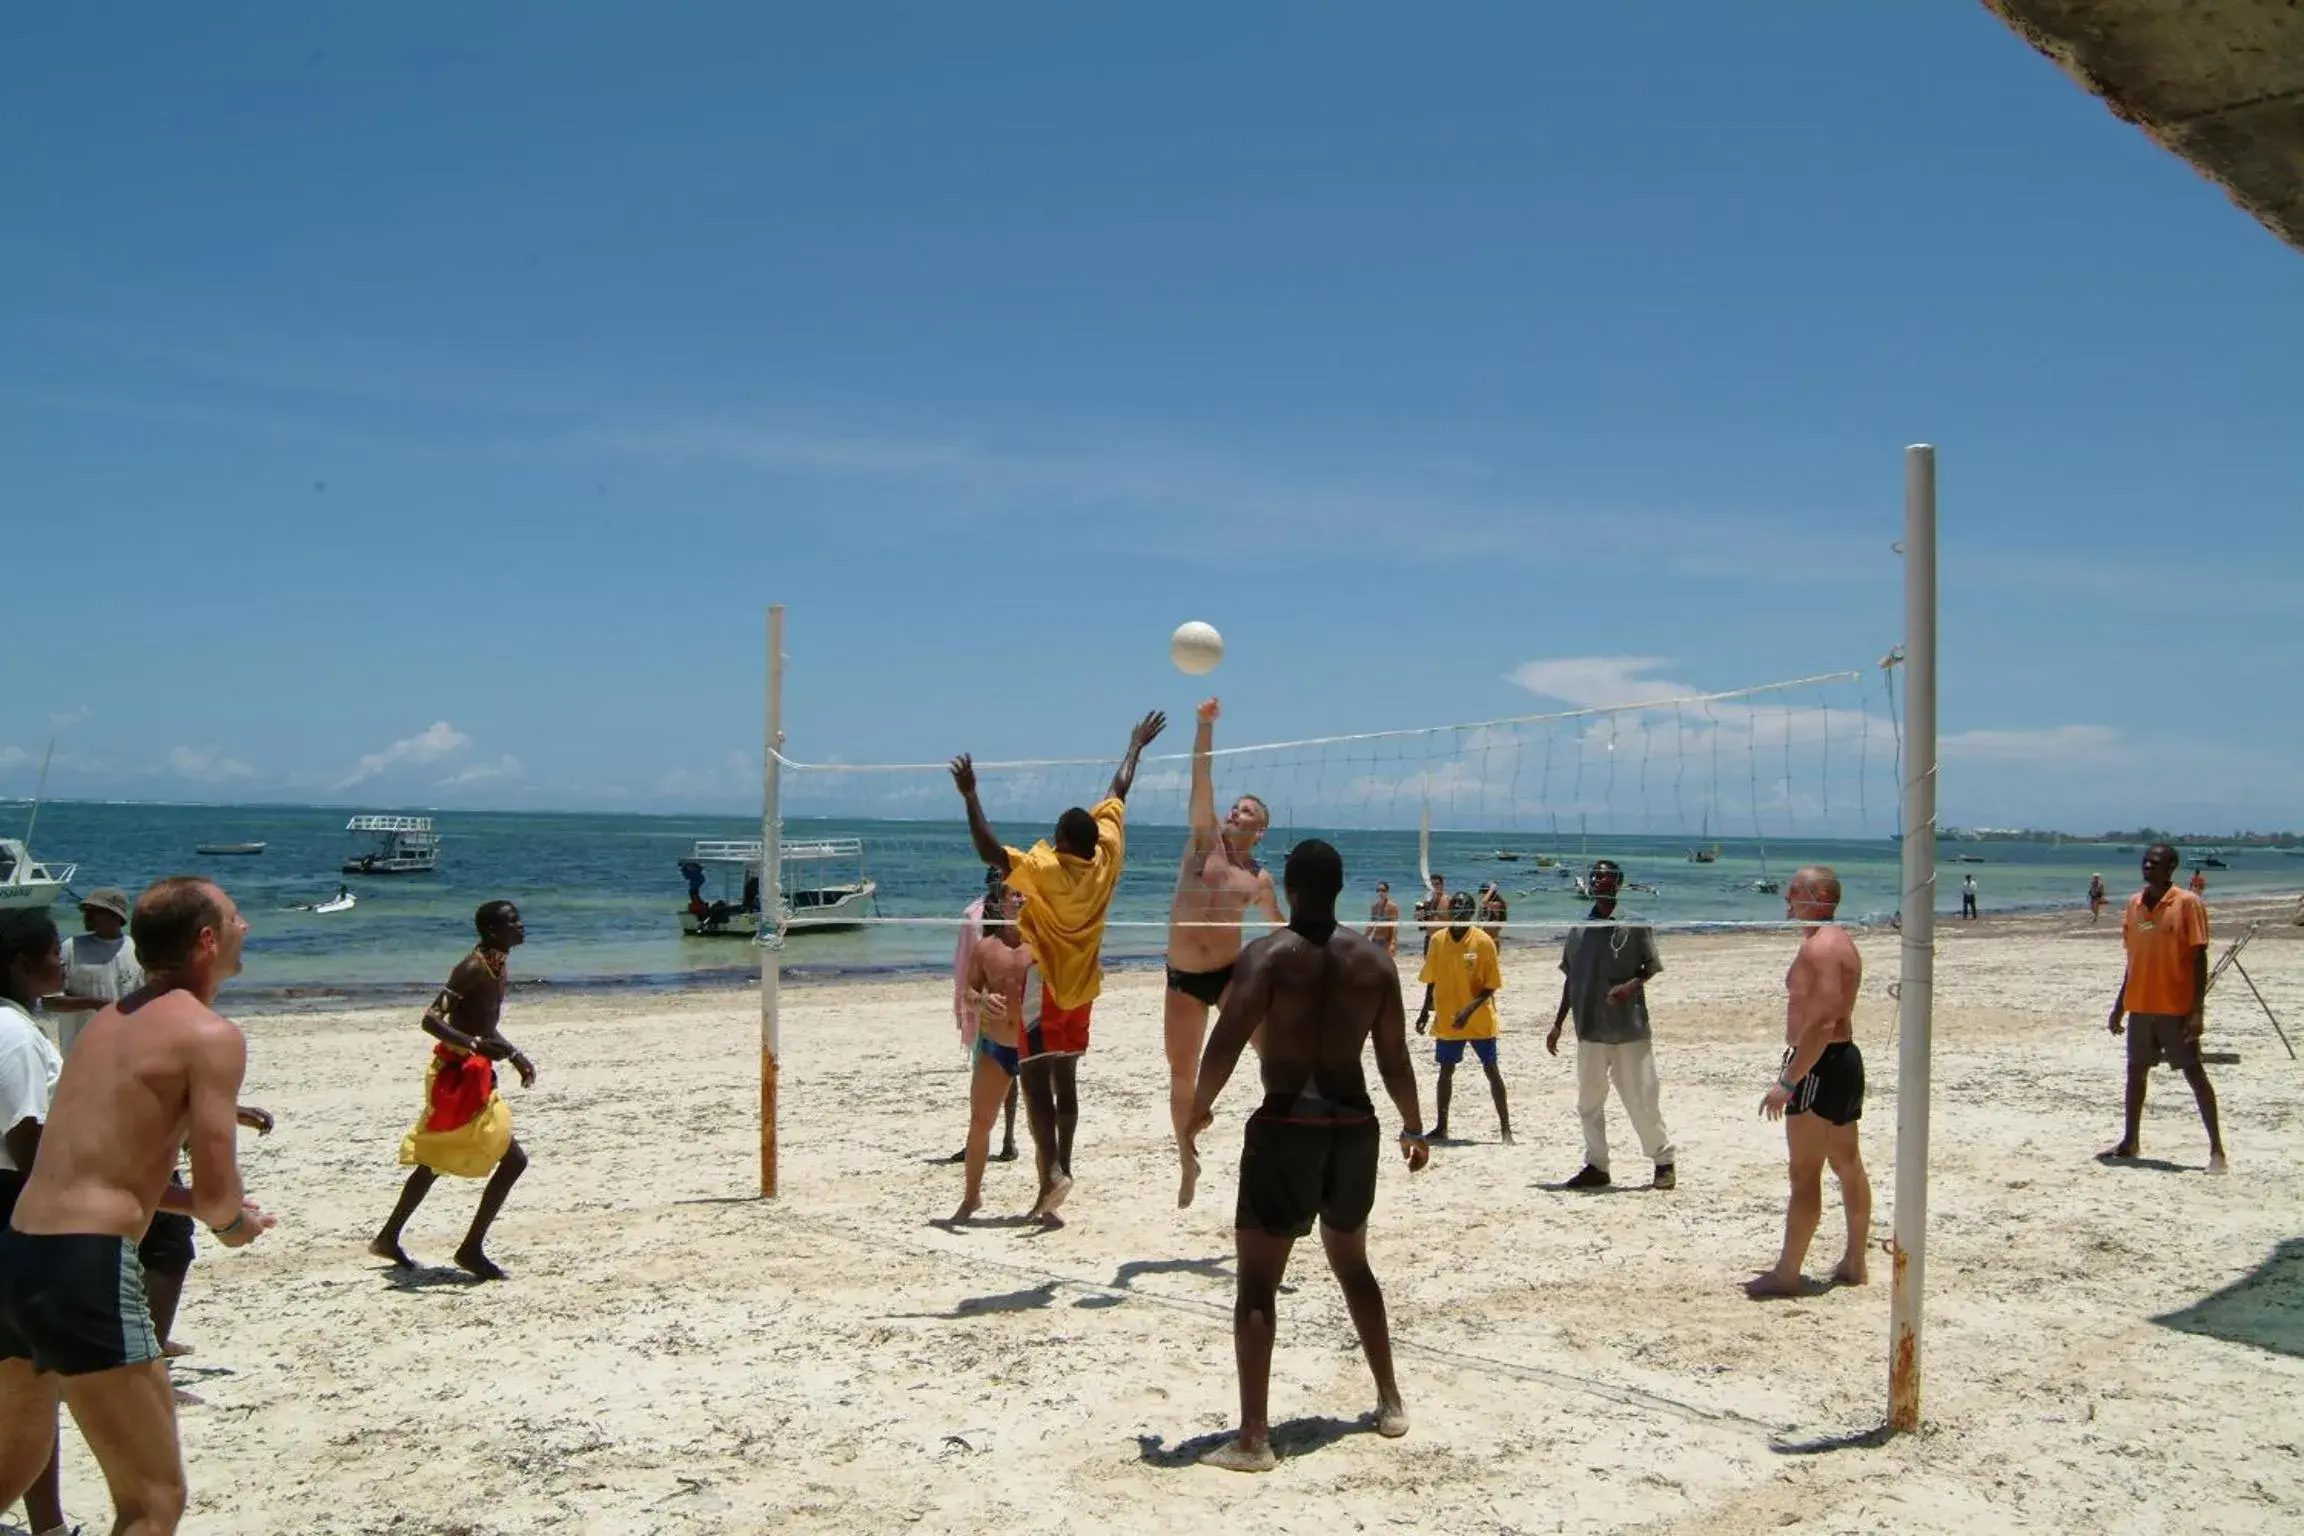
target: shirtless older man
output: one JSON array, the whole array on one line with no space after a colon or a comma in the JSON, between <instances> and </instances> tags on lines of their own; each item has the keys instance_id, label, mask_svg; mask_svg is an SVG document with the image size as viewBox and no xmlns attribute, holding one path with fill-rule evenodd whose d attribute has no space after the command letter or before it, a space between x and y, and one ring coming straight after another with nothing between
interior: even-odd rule
<instances>
[{"instance_id":1,"label":"shirtless older man","mask_svg":"<svg viewBox=\"0 0 2304 1536\"><path fill-rule=\"evenodd\" d=\"M1308 839L1290 851L1284 876L1291 912L1290 925L1247 946L1197 1075L1191 1138L1212 1123L1213 1106L1252 1035L1258 1042L1265 1099L1246 1124L1235 1220L1238 1276L1234 1324L1241 1407L1239 1436L1201 1458L1210 1465L1243 1472L1268 1471L1277 1463L1269 1442L1268 1391L1277 1294L1295 1241L1308 1235L1317 1216L1328 1261L1342 1289L1378 1392L1373 1426L1387 1438L1406 1434L1409 1422L1394 1375L1384 1299L1366 1257L1366 1225L1373 1205L1382 1137L1361 1069L1363 1050L1372 1040L1379 1073L1401 1118L1398 1145L1412 1172L1428 1161L1417 1083L1409 1060L1399 979L1393 961L1366 938L1338 925L1335 907L1345 879L1340 854L1326 842Z\"/></svg>"},{"instance_id":2,"label":"shirtless older man","mask_svg":"<svg viewBox=\"0 0 2304 1536\"><path fill-rule=\"evenodd\" d=\"M1841 1186L1847 1226L1845 1254L1831 1276L1837 1284L1866 1284L1871 1192L1860 1154L1859 1133L1865 1083L1861 1054L1853 1039L1852 1014L1862 981L1862 959L1849 932L1833 925L1842 885L1828 866L1808 866L1796 874L1785 892L1788 918L1812 924L1787 975L1787 1049L1780 1075L1759 1106L1766 1119L1784 1119L1789 1159L1790 1191L1782 1250L1776 1265L1748 1284L1755 1297L1798 1295L1803 1289L1802 1264L1821 1218L1823 1169L1829 1164Z\"/></svg>"},{"instance_id":3,"label":"shirtless older man","mask_svg":"<svg viewBox=\"0 0 2304 1536\"><path fill-rule=\"evenodd\" d=\"M1244 793L1234 802L1221 825L1216 816L1212 769L1212 732L1221 704L1212 697L1198 706L1189 798L1190 829L1173 899L1167 943L1164 1030L1172 1127L1182 1166L1177 1206L1188 1207L1194 1198L1199 1168L1189 1133L1195 1082L1210 1009L1221 1003L1241 952L1240 924L1250 904L1256 905L1274 927L1284 922L1270 874L1257 863L1253 852L1270 824L1264 801Z\"/></svg>"},{"instance_id":4,"label":"shirtless older man","mask_svg":"<svg viewBox=\"0 0 2304 1536\"><path fill-rule=\"evenodd\" d=\"M147 984L99 1013L85 1028L61 1077L37 1159L0 1244L0 1508L18 1498L46 1460L59 1392L104 1472L115 1508L114 1536L164 1536L177 1530L187 1496L171 1387L144 1295L138 1245L159 1208L187 1211L203 1220L226 1247L245 1246L274 1222L245 1197L236 1160L236 1099L246 1061L241 1031L211 1009L218 986L238 972L247 925L223 890L197 877L175 877L155 883L137 902L130 926ZM169 1184L178 1149L189 1142L192 1186Z\"/></svg>"}]
</instances>

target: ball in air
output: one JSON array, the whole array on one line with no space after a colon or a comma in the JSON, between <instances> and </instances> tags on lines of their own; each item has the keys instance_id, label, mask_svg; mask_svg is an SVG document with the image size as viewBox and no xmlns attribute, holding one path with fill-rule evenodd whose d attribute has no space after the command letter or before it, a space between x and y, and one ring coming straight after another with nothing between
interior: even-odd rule
<instances>
[{"instance_id":1,"label":"ball in air","mask_svg":"<svg viewBox=\"0 0 2304 1536\"><path fill-rule=\"evenodd\" d=\"M1188 675L1203 675L1213 671L1223 658L1223 640L1214 627L1202 621L1189 621L1177 627L1171 638L1171 657L1177 668Z\"/></svg>"}]
</instances>

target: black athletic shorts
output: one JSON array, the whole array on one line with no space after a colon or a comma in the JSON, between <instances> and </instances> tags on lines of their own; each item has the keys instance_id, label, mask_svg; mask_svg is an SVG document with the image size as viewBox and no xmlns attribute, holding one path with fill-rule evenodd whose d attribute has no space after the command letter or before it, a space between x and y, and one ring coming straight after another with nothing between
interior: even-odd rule
<instances>
[{"instance_id":1,"label":"black athletic shorts","mask_svg":"<svg viewBox=\"0 0 2304 1536\"><path fill-rule=\"evenodd\" d=\"M1309 1095L1272 1095L1246 1123L1235 1222L1236 1228L1295 1238L1308 1236L1316 1217L1327 1226L1348 1234L1364 1229L1373 1205L1381 1136L1371 1105L1337 1104Z\"/></svg>"},{"instance_id":2,"label":"black athletic shorts","mask_svg":"<svg viewBox=\"0 0 2304 1536\"><path fill-rule=\"evenodd\" d=\"M26 1174L10 1169L0 1169L0 1228L4 1228L12 1217L17 1200L24 1186Z\"/></svg>"},{"instance_id":3,"label":"black athletic shorts","mask_svg":"<svg viewBox=\"0 0 2304 1536\"><path fill-rule=\"evenodd\" d=\"M1227 965L1217 970L1205 972L1186 972L1169 965L1166 970L1166 988L1181 993L1209 1007L1218 1007L1235 970L1235 965Z\"/></svg>"},{"instance_id":4,"label":"black athletic shorts","mask_svg":"<svg viewBox=\"0 0 2304 1536\"><path fill-rule=\"evenodd\" d=\"M1860 1052L1854 1042L1842 1041L1828 1044L1812 1070L1797 1085L1787 1111L1789 1115L1813 1113L1826 1122L1838 1126L1860 1122L1865 1088L1864 1068ZM1788 1050L1784 1061L1788 1067L1794 1053Z\"/></svg>"},{"instance_id":5,"label":"black athletic shorts","mask_svg":"<svg viewBox=\"0 0 2304 1536\"><path fill-rule=\"evenodd\" d=\"M2126 1023L2127 1057L2129 1064L2149 1067L2164 1063L2181 1071L2200 1065L2199 1042L2191 1035L2188 1016L2131 1012Z\"/></svg>"},{"instance_id":6,"label":"black athletic shorts","mask_svg":"<svg viewBox=\"0 0 2304 1536\"><path fill-rule=\"evenodd\" d=\"M36 1370L71 1376L142 1364L161 1358L161 1347L152 1326L135 1242L109 1234L28 1235L11 1228L0 1229L0 1359L29 1360Z\"/></svg>"}]
</instances>

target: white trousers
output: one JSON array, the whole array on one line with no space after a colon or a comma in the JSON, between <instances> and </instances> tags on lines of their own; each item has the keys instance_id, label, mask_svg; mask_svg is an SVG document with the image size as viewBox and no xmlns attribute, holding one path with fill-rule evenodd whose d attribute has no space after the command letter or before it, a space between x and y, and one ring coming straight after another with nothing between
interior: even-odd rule
<instances>
[{"instance_id":1,"label":"white trousers","mask_svg":"<svg viewBox=\"0 0 2304 1536\"><path fill-rule=\"evenodd\" d=\"M1606 1124L1606 1107L1609 1088L1612 1082L1650 1162L1658 1164L1675 1163L1677 1153L1660 1110L1660 1084L1653 1057L1652 1040L1619 1043L1577 1042L1578 1110L1582 1124L1587 1164L1606 1173L1610 1168Z\"/></svg>"}]
</instances>

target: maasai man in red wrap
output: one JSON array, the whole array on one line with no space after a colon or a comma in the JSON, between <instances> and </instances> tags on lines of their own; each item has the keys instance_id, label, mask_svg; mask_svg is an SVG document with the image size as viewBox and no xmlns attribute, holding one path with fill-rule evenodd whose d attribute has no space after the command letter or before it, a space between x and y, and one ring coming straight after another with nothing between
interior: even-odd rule
<instances>
[{"instance_id":1,"label":"maasai man in red wrap","mask_svg":"<svg viewBox=\"0 0 2304 1536\"><path fill-rule=\"evenodd\" d=\"M466 1238L455 1254L456 1264L482 1281L506 1278L484 1252L484 1240L511 1189L527 1166L526 1155L511 1133L511 1109L496 1092L495 1061L510 1061L525 1088L533 1086L537 1073L527 1057L499 1034L509 952L525 940L524 924L510 901L483 903L474 916L481 943L459 963L422 1020L422 1028L437 1040L426 1082L425 1107L400 1147L399 1162L412 1168L394 1212L369 1246L372 1253L403 1269L415 1266L399 1243L404 1228L440 1173L488 1180Z\"/></svg>"}]
</instances>

